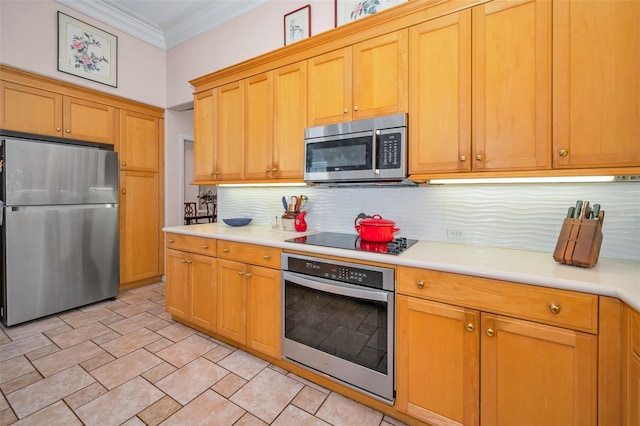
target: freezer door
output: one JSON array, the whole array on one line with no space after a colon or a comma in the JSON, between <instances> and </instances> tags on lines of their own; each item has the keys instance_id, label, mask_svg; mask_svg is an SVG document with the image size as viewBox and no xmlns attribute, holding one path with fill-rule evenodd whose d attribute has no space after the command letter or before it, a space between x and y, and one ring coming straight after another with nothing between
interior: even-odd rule
<instances>
[{"instance_id":1,"label":"freezer door","mask_svg":"<svg viewBox=\"0 0 640 426\"><path fill-rule=\"evenodd\" d=\"M12 325L116 296L119 286L118 213L117 205L84 206L6 207L4 227L6 264L4 280L4 320L7 325Z\"/></svg>"},{"instance_id":2,"label":"freezer door","mask_svg":"<svg viewBox=\"0 0 640 426\"><path fill-rule=\"evenodd\" d=\"M9 139L4 140L4 176L5 204L11 206L77 204L95 203L100 204L117 203L118 189L118 164L117 153L92 147L37 141Z\"/></svg>"}]
</instances>

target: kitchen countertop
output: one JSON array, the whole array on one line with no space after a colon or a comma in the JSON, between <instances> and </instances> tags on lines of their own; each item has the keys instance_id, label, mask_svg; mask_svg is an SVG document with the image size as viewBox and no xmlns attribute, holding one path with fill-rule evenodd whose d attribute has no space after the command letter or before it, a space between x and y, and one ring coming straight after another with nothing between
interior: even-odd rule
<instances>
[{"instance_id":1,"label":"kitchen countertop","mask_svg":"<svg viewBox=\"0 0 640 426\"><path fill-rule=\"evenodd\" d=\"M207 223L187 226L165 227L163 231L188 235L270 246L279 248L397 265L429 269L487 278L590 293L618 298L640 312L640 261L600 258L597 265L591 268L584 268L561 264L554 261L551 253L448 243L420 241L406 251L397 256L284 242L288 239L314 232L300 233L273 230L265 226L257 226L231 227L221 223Z\"/></svg>"}]
</instances>

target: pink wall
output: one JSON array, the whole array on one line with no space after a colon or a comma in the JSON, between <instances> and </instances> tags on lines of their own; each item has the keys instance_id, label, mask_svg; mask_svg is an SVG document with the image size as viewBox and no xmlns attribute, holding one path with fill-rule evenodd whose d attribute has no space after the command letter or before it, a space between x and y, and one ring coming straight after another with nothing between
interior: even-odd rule
<instances>
[{"instance_id":1,"label":"pink wall","mask_svg":"<svg viewBox=\"0 0 640 426\"><path fill-rule=\"evenodd\" d=\"M0 63L115 95L160 107L166 107L166 52L147 43L139 40L50 0L0 0ZM116 88L57 71L57 10L117 36L118 40L118 87Z\"/></svg>"},{"instance_id":2,"label":"pink wall","mask_svg":"<svg viewBox=\"0 0 640 426\"><path fill-rule=\"evenodd\" d=\"M167 52L167 106L171 107L193 102L193 89L188 82L193 79L257 56L284 46L284 15L308 4L311 4L311 27L312 35L334 28L334 0L269 0L259 6L207 32L180 44Z\"/></svg>"}]
</instances>

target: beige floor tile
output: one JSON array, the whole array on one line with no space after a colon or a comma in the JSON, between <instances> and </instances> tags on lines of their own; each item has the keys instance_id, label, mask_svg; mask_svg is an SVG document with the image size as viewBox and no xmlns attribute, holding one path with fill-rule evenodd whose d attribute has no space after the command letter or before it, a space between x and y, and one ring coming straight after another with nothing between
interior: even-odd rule
<instances>
[{"instance_id":1,"label":"beige floor tile","mask_svg":"<svg viewBox=\"0 0 640 426\"><path fill-rule=\"evenodd\" d=\"M296 396L292 402L292 404L301 409L309 413L315 414L327 397L327 394L326 394L306 385Z\"/></svg>"},{"instance_id":2,"label":"beige floor tile","mask_svg":"<svg viewBox=\"0 0 640 426\"><path fill-rule=\"evenodd\" d=\"M323 387L305 379L299 376L289 372L288 374L287 372L287 377L291 378L312 388L328 395L331 391Z\"/></svg>"},{"instance_id":3,"label":"beige floor tile","mask_svg":"<svg viewBox=\"0 0 640 426\"><path fill-rule=\"evenodd\" d=\"M289 426L293 425L300 426L328 426L329 424L303 410L292 405L288 405L272 424L274 426Z\"/></svg>"},{"instance_id":4,"label":"beige floor tile","mask_svg":"<svg viewBox=\"0 0 640 426\"><path fill-rule=\"evenodd\" d=\"M68 331L73 330L73 328L64 322L63 325L60 326L50 330L45 331L44 333L47 337L51 338L52 337Z\"/></svg>"},{"instance_id":5,"label":"beige floor tile","mask_svg":"<svg viewBox=\"0 0 640 426\"><path fill-rule=\"evenodd\" d=\"M116 358L109 353L105 352L80 364L86 371L92 371L109 363L116 359Z\"/></svg>"},{"instance_id":6,"label":"beige floor tile","mask_svg":"<svg viewBox=\"0 0 640 426\"><path fill-rule=\"evenodd\" d=\"M6 361L0 362L0 384L16 378L22 375L30 372L35 370L31 363L23 356L19 356Z\"/></svg>"},{"instance_id":7,"label":"beige floor tile","mask_svg":"<svg viewBox=\"0 0 640 426\"><path fill-rule=\"evenodd\" d=\"M407 426L407 424L391 417L386 415L385 415L382 422L381 422L380 426Z\"/></svg>"},{"instance_id":8,"label":"beige floor tile","mask_svg":"<svg viewBox=\"0 0 640 426\"><path fill-rule=\"evenodd\" d=\"M172 316L169 312L163 311L165 312L154 314L155 315L159 318L170 322L174 322Z\"/></svg>"},{"instance_id":9,"label":"beige floor tile","mask_svg":"<svg viewBox=\"0 0 640 426\"><path fill-rule=\"evenodd\" d=\"M144 422L145 425L152 426L156 426L182 408L180 404L168 396L165 397L156 402L138 414L137 417Z\"/></svg>"},{"instance_id":10,"label":"beige floor tile","mask_svg":"<svg viewBox=\"0 0 640 426\"><path fill-rule=\"evenodd\" d=\"M207 390L197 398L192 401L161 424L165 426L204 425L229 426L233 425L246 411L211 390Z\"/></svg>"},{"instance_id":11,"label":"beige floor tile","mask_svg":"<svg viewBox=\"0 0 640 426\"><path fill-rule=\"evenodd\" d=\"M127 318L121 315L115 314L111 316L100 320L101 323L107 326L123 320Z\"/></svg>"},{"instance_id":12,"label":"beige floor tile","mask_svg":"<svg viewBox=\"0 0 640 426\"><path fill-rule=\"evenodd\" d=\"M95 382L90 385L64 398L64 400L70 408L74 410L86 404L107 392L107 389L99 383Z\"/></svg>"},{"instance_id":13,"label":"beige floor tile","mask_svg":"<svg viewBox=\"0 0 640 426\"><path fill-rule=\"evenodd\" d=\"M153 315L146 313L142 313L132 317L124 319L108 326L122 335L130 333L141 328L146 328L151 330L153 326L164 325L165 327L170 324L160 319Z\"/></svg>"},{"instance_id":14,"label":"beige floor tile","mask_svg":"<svg viewBox=\"0 0 640 426\"><path fill-rule=\"evenodd\" d=\"M104 350L91 341L87 341L46 356L37 360L33 361L34 366L38 369L43 376L47 377L59 372L70 367L88 360L105 352Z\"/></svg>"},{"instance_id":15,"label":"beige floor tile","mask_svg":"<svg viewBox=\"0 0 640 426\"><path fill-rule=\"evenodd\" d=\"M163 361L159 358L143 349L138 350L126 355L92 371L90 374L103 384L106 388L110 390L120 385L149 370Z\"/></svg>"},{"instance_id":16,"label":"beige floor tile","mask_svg":"<svg viewBox=\"0 0 640 426\"><path fill-rule=\"evenodd\" d=\"M51 337L50 338L53 342L61 348L64 349L82 342L90 340L98 336L111 332L112 330L100 323L96 322L68 331L62 333Z\"/></svg>"},{"instance_id":17,"label":"beige floor tile","mask_svg":"<svg viewBox=\"0 0 640 426\"><path fill-rule=\"evenodd\" d=\"M18 420L14 412L10 409L5 409L7 410L0 411L0 425L4 426L13 424Z\"/></svg>"},{"instance_id":18,"label":"beige floor tile","mask_svg":"<svg viewBox=\"0 0 640 426\"><path fill-rule=\"evenodd\" d=\"M164 397L163 393L141 377L137 377L131 380L99 397L77 409L76 413L84 424L100 426L118 425L126 421L157 401Z\"/></svg>"},{"instance_id":19,"label":"beige floor tile","mask_svg":"<svg viewBox=\"0 0 640 426\"><path fill-rule=\"evenodd\" d=\"M9 381L8 381L0 385L0 388L5 395L15 391L23 388L33 383L40 381L42 377L38 371L34 370Z\"/></svg>"},{"instance_id":20,"label":"beige floor tile","mask_svg":"<svg viewBox=\"0 0 640 426\"><path fill-rule=\"evenodd\" d=\"M146 346L145 345L145 349L153 353L159 352L160 351L174 344L175 343L170 340L163 337L158 340Z\"/></svg>"},{"instance_id":21,"label":"beige floor tile","mask_svg":"<svg viewBox=\"0 0 640 426\"><path fill-rule=\"evenodd\" d=\"M7 395L7 400L15 411L17 416L21 419L53 403L70 395L94 382L94 379L78 365L72 367L23 388Z\"/></svg>"},{"instance_id":22,"label":"beige floor tile","mask_svg":"<svg viewBox=\"0 0 640 426\"><path fill-rule=\"evenodd\" d=\"M210 351L203 355L206 358L212 361L217 363L233 352L232 350L223 346L218 345Z\"/></svg>"},{"instance_id":23,"label":"beige floor tile","mask_svg":"<svg viewBox=\"0 0 640 426\"><path fill-rule=\"evenodd\" d=\"M11 340L4 331L5 328L4 327L0 325L0 345L3 345L11 342Z\"/></svg>"},{"instance_id":24,"label":"beige floor tile","mask_svg":"<svg viewBox=\"0 0 640 426\"><path fill-rule=\"evenodd\" d=\"M52 426L67 426L82 425L71 409L62 401L59 401L21 420L14 424L16 426L39 426L43 425Z\"/></svg>"},{"instance_id":25,"label":"beige floor tile","mask_svg":"<svg viewBox=\"0 0 640 426\"><path fill-rule=\"evenodd\" d=\"M212 386L212 389L224 397L228 398L232 395L239 389L247 383L248 381L235 374L230 373Z\"/></svg>"},{"instance_id":26,"label":"beige floor tile","mask_svg":"<svg viewBox=\"0 0 640 426\"><path fill-rule=\"evenodd\" d=\"M235 424L234 422L234 426L266 426L267 424L265 422L248 412L247 411Z\"/></svg>"},{"instance_id":27,"label":"beige floor tile","mask_svg":"<svg viewBox=\"0 0 640 426\"><path fill-rule=\"evenodd\" d=\"M0 346L0 362L7 360L11 358L25 354L51 344L51 342L47 337L42 334L35 334Z\"/></svg>"},{"instance_id":28,"label":"beige floor tile","mask_svg":"<svg viewBox=\"0 0 640 426\"><path fill-rule=\"evenodd\" d=\"M145 287L144 288L136 289L141 291L128 291L119 295L117 300L130 304L140 304L149 299L157 297L160 294Z\"/></svg>"},{"instance_id":29,"label":"beige floor tile","mask_svg":"<svg viewBox=\"0 0 640 426\"><path fill-rule=\"evenodd\" d=\"M133 417L127 421L121 424L120 426L146 426L145 423L136 416L137 417Z\"/></svg>"},{"instance_id":30,"label":"beige floor tile","mask_svg":"<svg viewBox=\"0 0 640 426\"><path fill-rule=\"evenodd\" d=\"M271 423L299 392L303 388L302 384L270 369L264 369L231 397L231 401L248 411L267 423Z\"/></svg>"},{"instance_id":31,"label":"beige floor tile","mask_svg":"<svg viewBox=\"0 0 640 426\"><path fill-rule=\"evenodd\" d=\"M379 425L383 419L383 414L379 412L336 393L332 392L325 401L317 412L315 416L336 426L361 425Z\"/></svg>"},{"instance_id":32,"label":"beige floor tile","mask_svg":"<svg viewBox=\"0 0 640 426\"><path fill-rule=\"evenodd\" d=\"M22 339L26 337L43 333L46 331L51 330L64 325L64 322L54 315L46 318L24 324L13 326L9 328L4 328L4 331L10 339L14 341Z\"/></svg>"},{"instance_id":33,"label":"beige floor tile","mask_svg":"<svg viewBox=\"0 0 640 426\"><path fill-rule=\"evenodd\" d=\"M6 400L6 399L2 393L0 393L0 411L3 411L9 408L10 408L9 404Z\"/></svg>"},{"instance_id":34,"label":"beige floor tile","mask_svg":"<svg viewBox=\"0 0 640 426\"><path fill-rule=\"evenodd\" d=\"M198 336L193 335L185 339L156 353L160 357L177 367L181 367L208 352L215 347L215 343L206 340Z\"/></svg>"},{"instance_id":35,"label":"beige floor tile","mask_svg":"<svg viewBox=\"0 0 640 426\"><path fill-rule=\"evenodd\" d=\"M157 382L155 385L182 405L185 405L204 391L213 385L229 373L227 370L203 358L199 358L181 368Z\"/></svg>"},{"instance_id":36,"label":"beige floor tile","mask_svg":"<svg viewBox=\"0 0 640 426\"><path fill-rule=\"evenodd\" d=\"M154 367L143 374L142 375L145 379L154 384L165 377L177 370L177 368L172 365L168 363L163 361L162 363Z\"/></svg>"},{"instance_id":37,"label":"beige floor tile","mask_svg":"<svg viewBox=\"0 0 640 426\"><path fill-rule=\"evenodd\" d=\"M114 315L113 311L103 308L97 308L71 317L65 319L65 322L74 328L78 328L89 324L97 322Z\"/></svg>"},{"instance_id":38,"label":"beige floor tile","mask_svg":"<svg viewBox=\"0 0 640 426\"><path fill-rule=\"evenodd\" d=\"M95 344L101 345L110 341L117 338L121 337L121 335L111 330L110 332L96 337L92 340Z\"/></svg>"},{"instance_id":39,"label":"beige floor tile","mask_svg":"<svg viewBox=\"0 0 640 426\"><path fill-rule=\"evenodd\" d=\"M286 375L289 373L288 371L274 364L269 364L269 366L268 367L281 374Z\"/></svg>"},{"instance_id":40,"label":"beige floor tile","mask_svg":"<svg viewBox=\"0 0 640 426\"><path fill-rule=\"evenodd\" d=\"M82 312L89 312L95 309L105 308L113 311L121 307L127 306L128 304L122 301L115 299L117 300L109 300L97 303L81 308Z\"/></svg>"},{"instance_id":41,"label":"beige floor tile","mask_svg":"<svg viewBox=\"0 0 640 426\"><path fill-rule=\"evenodd\" d=\"M182 324L176 323L157 331L157 333L167 338L174 342L180 341L196 333L196 330L193 329Z\"/></svg>"},{"instance_id":42,"label":"beige floor tile","mask_svg":"<svg viewBox=\"0 0 640 426\"><path fill-rule=\"evenodd\" d=\"M161 338L161 336L145 328L142 328L135 331L110 341L101 345L101 347L113 355L118 358L143 347Z\"/></svg>"},{"instance_id":43,"label":"beige floor tile","mask_svg":"<svg viewBox=\"0 0 640 426\"><path fill-rule=\"evenodd\" d=\"M148 300L145 300L140 302L125 306L113 311L117 314L126 317L131 317L139 314L145 312L155 309L159 307L159 305L155 303Z\"/></svg>"},{"instance_id":44,"label":"beige floor tile","mask_svg":"<svg viewBox=\"0 0 640 426\"><path fill-rule=\"evenodd\" d=\"M57 345L51 344L34 351L29 352L25 354L28 359L32 362L36 360L44 357L51 354L59 351L60 349Z\"/></svg>"},{"instance_id":45,"label":"beige floor tile","mask_svg":"<svg viewBox=\"0 0 640 426\"><path fill-rule=\"evenodd\" d=\"M249 380L270 364L268 362L241 350L237 350L217 363L223 367L232 372L247 380Z\"/></svg>"}]
</instances>

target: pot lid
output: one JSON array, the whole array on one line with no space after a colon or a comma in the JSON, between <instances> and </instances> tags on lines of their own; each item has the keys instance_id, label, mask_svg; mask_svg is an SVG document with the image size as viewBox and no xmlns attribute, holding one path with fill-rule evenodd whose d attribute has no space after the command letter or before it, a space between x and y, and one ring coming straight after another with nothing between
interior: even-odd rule
<instances>
[{"instance_id":1,"label":"pot lid","mask_svg":"<svg viewBox=\"0 0 640 426\"><path fill-rule=\"evenodd\" d=\"M362 219L360 222L360 225L373 226L394 226L395 222L391 220L383 219L380 215L376 214L369 218Z\"/></svg>"}]
</instances>

